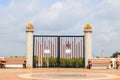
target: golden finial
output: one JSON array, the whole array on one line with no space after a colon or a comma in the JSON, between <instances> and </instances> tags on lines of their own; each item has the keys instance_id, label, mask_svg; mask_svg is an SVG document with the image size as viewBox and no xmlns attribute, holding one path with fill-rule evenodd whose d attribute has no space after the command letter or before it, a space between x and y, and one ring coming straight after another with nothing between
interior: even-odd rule
<instances>
[{"instance_id":1,"label":"golden finial","mask_svg":"<svg viewBox=\"0 0 120 80\"><path fill-rule=\"evenodd\" d=\"M32 23L33 22L29 22L27 26L26 25L26 29L34 29L34 27Z\"/></svg>"},{"instance_id":2,"label":"golden finial","mask_svg":"<svg viewBox=\"0 0 120 80\"><path fill-rule=\"evenodd\" d=\"M91 30L92 28L90 24L91 23L86 23L85 27L83 28L86 30Z\"/></svg>"}]
</instances>

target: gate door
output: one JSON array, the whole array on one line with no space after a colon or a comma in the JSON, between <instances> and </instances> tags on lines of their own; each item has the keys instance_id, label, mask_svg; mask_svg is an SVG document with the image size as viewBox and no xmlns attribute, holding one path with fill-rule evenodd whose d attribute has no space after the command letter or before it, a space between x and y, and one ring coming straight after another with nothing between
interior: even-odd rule
<instances>
[{"instance_id":1,"label":"gate door","mask_svg":"<svg viewBox=\"0 0 120 80\"><path fill-rule=\"evenodd\" d=\"M51 35L53 36L49 35L34 35L34 44L33 48L34 46L33 55L34 56L33 59L34 67L84 67L84 36L61 36Z\"/></svg>"}]
</instances>

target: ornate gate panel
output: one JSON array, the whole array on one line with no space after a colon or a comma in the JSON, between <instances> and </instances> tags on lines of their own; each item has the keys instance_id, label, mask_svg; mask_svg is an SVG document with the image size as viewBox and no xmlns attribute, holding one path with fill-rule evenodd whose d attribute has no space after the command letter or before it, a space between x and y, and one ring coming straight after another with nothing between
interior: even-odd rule
<instances>
[{"instance_id":1,"label":"ornate gate panel","mask_svg":"<svg viewBox=\"0 0 120 80\"><path fill-rule=\"evenodd\" d=\"M84 67L84 36L64 36L48 35L34 35L34 48L33 52L34 58L33 56L34 67Z\"/></svg>"}]
</instances>

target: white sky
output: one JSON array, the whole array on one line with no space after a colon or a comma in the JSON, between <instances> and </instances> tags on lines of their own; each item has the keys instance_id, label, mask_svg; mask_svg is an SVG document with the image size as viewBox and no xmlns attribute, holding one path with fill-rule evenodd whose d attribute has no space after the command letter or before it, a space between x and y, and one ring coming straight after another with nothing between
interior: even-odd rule
<instances>
[{"instance_id":1,"label":"white sky","mask_svg":"<svg viewBox=\"0 0 120 80\"><path fill-rule=\"evenodd\" d=\"M120 42L119 44L120 38L119 39L120 31L120 0L0 0L0 56L24 56L25 54L25 35L26 37L25 30L25 26L29 23L27 22L32 22L35 27L35 34L43 35L46 34L53 34L57 35L61 34L66 35L83 35L83 28L87 22L91 23L91 24L93 28L93 56L101 56L101 51L104 50L104 52L105 56L109 56L113 53L117 51L120 51Z\"/></svg>"}]
</instances>

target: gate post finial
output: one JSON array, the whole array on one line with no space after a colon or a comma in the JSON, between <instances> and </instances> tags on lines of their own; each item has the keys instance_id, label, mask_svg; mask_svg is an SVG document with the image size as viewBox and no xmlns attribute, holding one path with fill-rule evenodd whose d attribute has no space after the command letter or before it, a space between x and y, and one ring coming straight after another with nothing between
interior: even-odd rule
<instances>
[{"instance_id":1,"label":"gate post finial","mask_svg":"<svg viewBox=\"0 0 120 80\"><path fill-rule=\"evenodd\" d=\"M90 23L86 23L85 27L83 28L88 31L88 30L91 31L92 31L92 27L91 27Z\"/></svg>"},{"instance_id":2,"label":"gate post finial","mask_svg":"<svg viewBox=\"0 0 120 80\"><path fill-rule=\"evenodd\" d=\"M32 23L33 22L29 22L26 27L26 31L30 31L28 30L34 31L34 27Z\"/></svg>"},{"instance_id":3,"label":"gate post finial","mask_svg":"<svg viewBox=\"0 0 120 80\"><path fill-rule=\"evenodd\" d=\"M27 24L26 29L26 67L28 68L32 68L33 66L33 37L34 31L34 27L31 22Z\"/></svg>"},{"instance_id":4,"label":"gate post finial","mask_svg":"<svg viewBox=\"0 0 120 80\"><path fill-rule=\"evenodd\" d=\"M84 28L85 43L85 67L88 67L88 59L91 58L92 58L92 28L90 24L91 23L86 23L85 27Z\"/></svg>"}]
</instances>

